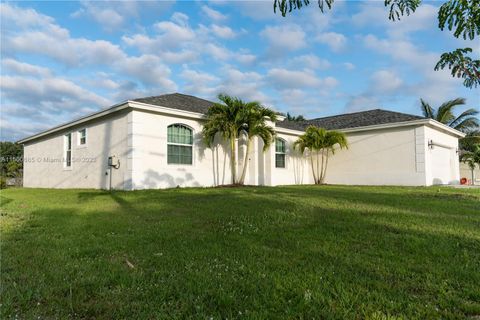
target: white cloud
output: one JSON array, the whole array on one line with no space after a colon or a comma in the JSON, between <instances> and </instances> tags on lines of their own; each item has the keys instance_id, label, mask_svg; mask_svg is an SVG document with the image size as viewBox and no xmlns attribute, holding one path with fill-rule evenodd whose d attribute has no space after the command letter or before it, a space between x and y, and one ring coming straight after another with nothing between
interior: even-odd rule
<instances>
[{"instance_id":1,"label":"white cloud","mask_svg":"<svg viewBox=\"0 0 480 320\"><path fill-rule=\"evenodd\" d=\"M19 74L26 75L42 77L48 77L52 75L50 69L43 67L30 64L7 58L1 60L2 69L11 72L15 74Z\"/></svg>"},{"instance_id":2,"label":"white cloud","mask_svg":"<svg viewBox=\"0 0 480 320\"><path fill-rule=\"evenodd\" d=\"M237 34L229 27L225 26L219 26L215 24L214 23L211 27L212 32L217 36L221 38L227 39L231 39L235 38Z\"/></svg>"},{"instance_id":3,"label":"white cloud","mask_svg":"<svg viewBox=\"0 0 480 320\"><path fill-rule=\"evenodd\" d=\"M375 2L373 1L362 4L360 11L352 16L352 20L354 24L361 27L366 26L378 26L386 29L388 35L394 38L402 38L414 32L425 30L429 30L436 27L437 23L437 14L439 8L430 4L423 4L417 8L415 12L409 16L405 15L401 19L394 22L388 19L388 9L384 6L383 2Z\"/></svg>"},{"instance_id":4,"label":"white cloud","mask_svg":"<svg viewBox=\"0 0 480 320\"><path fill-rule=\"evenodd\" d=\"M373 74L371 78L372 82L371 87L372 85L372 90L376 91L379 94L391 93L398 89L402 86L403 82L401 78L394 72L390 70L379 70Z\"/></svg>"},{"instance_id":5,"label":"white cloud","mask_svg":"<svg viewBox=\"0 0 480 320\"><path fill-rule=\"evenodd\" d=\"M293 24L284 24L286 25L272 26L268 26L260 32L260 35L268 41L273 53L279 50L285 50L290 51L297 50L306 46L305 33L299 25Z\"/></svg>"},{"instance_id":6,"label":"white cloud","mask_svg":"<svg viewBox=\"0 0 480 320\"><path fill-rule=\"evenodd\" d=\"M234 96L237 96L245 100L255 101L259 101L266 104L270 101L269 97L263 93L261 89L263 85L263 76L255 72L243 72L234 68L226 67L221 73L222 83L215 89L216 93L228 93Z\"/></svg>"},{"instance_id":7,"label":"white cloud","mask_svg":"<svg viewBox=\"0 0 480 320\"><path fill-rule=\"evenodd\" d=\"M296 88L315 87L324 89L331 88L335 87L338 83L336 79L332 77L328 77L323 79L318 78L313 71L306 69L302 71L293 70L289 70L281 68L273 68L268 71L267 75L269 80L275 87L279 89L292 88Z\"/></svg>"},{"instance_id":8,"label":"white cloud","mask_svg":"<svg viewBox=\"0 0 480 320\"><path fill-rule=\"evenodd\" d=\"M124 23L124 19L122 15L121 15L116 11L110 8L100 8L97 6L92 6L92 2L84 2L83 5L86 6L86 9L81 9L72 14L72 18L77 18L85 15L89 16L94 19L98 23L103 25L105 29L109 30L113 30L119 27Z\"/></svg>"},{"instance_id":9,"label":"white cloud","mask_svg":"<svg viewBox=\"0 0 480 320\"><path fill-rule=\"evenodd\" d=\"M355 69L356 68L354 64L349 62L345 62L344 64L343 62L343 66L346 67L344 68L350 71Z\"/></svg>"},{"instance_id":10,"label":"white cloud","mask_svg":"<svg viewBox=\"0 0 480 320\"><path fill-rule=\"evenodd\" d=\"M304 68L313 69L318 69L323 70L327 69L331 67L331 63L328 60L319 58L319 57L313 54L307 54L305 55L297 56L292 59L291 62L292 66L295 67L302 69Z\"/></svg>"},{"instance_id":11,"label":"white cloud","mask_svg":"<svg viewBox=\"0 0 480 320\"><path fill-rule=\"evenodd\" d=\"M176 91L177 87L175 83L171 80L169 78L171 74L171 70L162 63L161 59L157 56L147 54L137 57L129 57L115 66L119 71L136 79L137 79L150 86L154 86L157 90L172 91Z\"/></svg>"},{"instance_id":12,"label":"white cloud","mask_svg":"<svg viewBox=\"0 0 480 320\"><path fill-rule=\"evenodd\" d=\"M366 95L359 95L350 98L345 107L345 111L348 112L353 112L369 110L377 108L379 108L379 100L375 97L370 96Z\"/></svg>"},{"instance_id":13,"label":"white cloud","mask_svg":"<svg viewBox=\"0 0 480 320\"><path fill-rule=\"evenodd\" d=\"M347 42L347 38L342 34L334 32L325 32L327 33L323 33L319 34L316 38L316 42L317 41L326 45L333 51L338 52L344 50L346 46Z\"/></svg>"},{"instance_id":14,"label":"white cloud","mask_svg":"<svg viewBox=\"0 0 480 320\"><path fill-rule=\"evenodd\" d=\"M78 19L85 18L90 19L101 26L105 31L115 31L126 28L131 28L132 24L146 12L164 12L174 3L171 1L144 1L140 2L136 1L117 1L103 0L101 1L84 1L80 2L81 8L71 14L70 17Z\"/></svg>"},{"instance_id":15,"label":"white cloud","mask_svg":"<svg viewBox=\"0 0 480 320\"><path fill-rule=\"evenodd\" d=\"M253 64L256 60L257 58L255 55L246 53L238 53L235 58L236 58L236 60L242 64L247 65Z\"/></svg>"},{"instance_id":16,"label":"white cloud","mask_svg":"<svg viewBox=\"0 0 480 320\"><path fill-rule=\"evenodd\" d=\"M154 26L160 34L157 38L157 41L160 46L165 46L169 48L179 46L182 42L187 41L193 40L195 37L195 32L185 23L187 22L183 20L184 24L177 23L182 21L177 18L176 22L168 21L163 21L155 24Z\"/></svg>"},{"instance_id":17,"label":"white cloud","mask_svg":"<svg viewBox=\"0 0 480 320\"><path fill-rule=\"evenodd\" d=\"M83 88L68 80L60 78L52 78L36 79L17 76L2 76L2 80L0 86L4 98L28 105L37 106L41 106L46 110L61 112L71 110L79 105L87 103L94 107L103 106L107 106L112 102L102 97Z\"/></svg>"},{"instance_id":18,"label":"white cloud","mask_svg":"<svg viewBox=\"0 0 480 320\"><path fill-rule=\"evenodd\" d=\"M211 19L215 21L223 21L227 19L228 17L220 12L209 7L205 5L201 7L202 12L205 14Z\"/></svg>"},{"instance_id":19,"label":"white cloud","mask_svg":"<svg viewBox=\"0 0 480 320\"><path fill-rule=\"evenodd\" d=\"M219 78L215 76L208 73L195 71L196 70L186 69L179 75L184 79L185 83L184 87L181 89L186 93L208 97L214 96L217 89L216 88L219 82Z\"/></svg>"},{"instance_id":20,"label":"white cloud","mask_svg":"<svg viewBox=\"0 0 480 320\"><path fill-rule=\"evenodd\" d=\"M2 17L6 16L10 21L9 28L15 28L15 31L8 31L2 32L2 51L8 55L22 53L46 56L71 66L76 66L88 64L105 64L125 57L123 51L116 45L104 40L90 40L83 38L71 38L68 31L54 24L52 19L39 15L35 15L29 11L32 9L23 9L15 7L9 7L2 3L2 8L9 8L2 12ZM17 18L23 16L30 17L30 23L23 21L18 21ZM16 17L12 20L8 13Z\"/></svg>"}]
</instances>

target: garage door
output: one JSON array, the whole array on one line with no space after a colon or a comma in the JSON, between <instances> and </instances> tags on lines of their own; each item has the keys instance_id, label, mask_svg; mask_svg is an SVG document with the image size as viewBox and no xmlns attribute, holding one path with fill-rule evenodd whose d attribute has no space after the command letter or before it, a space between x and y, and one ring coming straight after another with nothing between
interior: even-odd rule
<instances>
[{"instance_id":1,"label":"garage door","mask_svg":"<svg viewBox=\"0 0 480 320\"><path fill-rule=\"evenodd\" d=\"M452 170L451 155L452 149L444 148L439 146L435 146L431 151L431 163L433 184L448 184L452 179Z\"/></svg>"}]
</instances>

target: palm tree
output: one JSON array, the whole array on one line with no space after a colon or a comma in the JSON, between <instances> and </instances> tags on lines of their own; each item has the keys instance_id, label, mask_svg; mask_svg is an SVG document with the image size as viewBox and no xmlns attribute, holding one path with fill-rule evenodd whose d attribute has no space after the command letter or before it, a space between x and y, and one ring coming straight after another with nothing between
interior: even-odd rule
<instances>
[{"instance_id":1,"label":"palm tree","mask_svg":"<svg viewBox=\"0 0 480 320\"><path fill-rule=\"evenodd\" d=\"M304 121L306 120L303 115L300 115L296 116L292 115L288 112L287 111L286 118L289 121Z\"/></svg>"},{"instance_id":2,"label":"palm tree","mask_svg":"<svg viewBox=\"0 0 480 320\"><path fill-rule=\"evenodd\" d=\"M463 112L457 117L454 115L453 110L458 106L465 105L466 101L464 98L458 98L451 100L444 103L436 110L433 108L426 102L422 99L420 99L422 112L425 117L430 118L449 126L455 129L463 132L467 132L478 128L480 123L478 118L475 116L479 113L475 108L471 108Z\"/></svg>"},{"instance_id":3,"label":"palm tree","mask_svg":"<svg viewBox=\"0 0 480 320\"><path fill-rule=\"evenodd\" d=\"M464 138L460 139L459 144L460 149L466 151L474 151L476 147L480 145L480 129L476 130L473 130L468 132Z\"/></svg>"},{"instance_id":4,"label":"palm tree","mask_svg":"<svg viewBox=\"0 0 480 320\"><path fill-rule=\"evenodd\" d=\"M217 134L219 134L229 142L230 148L231 172L232 184L236 184L236 171L237 167L236 160L236 143L241 127L244 123L242 117L243 115L241 111L245 104L240 99L223 94L219 94L218 98L222 103L216 103L211 106L206 114L207 120L202 130L203 135L205 142L209 148L211 147Z\"/></svg>"},{"instance_id":5,"label":"palm tree","mask_svg":"<svg viewBox=\"0 0 480 320\"><path fill-rule=\"evenodd\" d=\"M338 131L331 131L321 128L313 126L309 126L306 130L305 134L301 135L294 144L294 148L298 148L303 155L307 149L308 150L315 184L323 184L326 176L329 153L334 154L336 145L341 149L348 148L348 143L345 135Z\"/></svg>"},{"instance_id":6,"label":"palm tree","mask_svg":"<svg viewBox=\"0 0 480 320\"><path fill-rule=\"evenodd\" d=\"M247 139L247 146L243 163L242 174L239 181L239 184L244 184L248 163L248 159L253 141L254 137L259 137L264 142L263 151L267 150L272 143L275 132L273 128L266 123L266 120L276 121L277 117L275 112L263 106L257 102L250 102L245 104L243 111L243 119L244 123L241 128L241 131Z\"/></svg>"},{"instance_id":7,"label":"palm tree","mask_svg":"<svg viewBox=\"0 0 480 320\"><path fill-rule=\"evenodd\" d=\"M468 151L461 155L461 161L467 164L471 170L472 180L472 185L474 182L474 178L475 180L474 174L474 170L477 165L480 169L480 145L478 144L477 144L474 149L473 151Z\"/></svg>"},{"instance_id":8,"label":"palm tree","mask_svg":"<svg viewBox=\"0 0 480 320\"><path fill-rule=\"evenodd\" d=\"M232 184L243 184L245 179L248 158L252 142L254 137L260 137L264 143L264 150L267 149L273 140L274 132L273 128L267 125L266 120L276 121L276 114L271 110L262 106L259 102L245 102L237 97L233 97L223 94L219 94L218 98L222 103L216 103L210 107L207 113L207 120L202 130L204 139L208 147L211 147L217 134L219 134L230 143L230 153ZM236 141L242 135L247 139L247 147L241 175L240 179L237 178L237 150Z\"/></svg>"}]
</instances>

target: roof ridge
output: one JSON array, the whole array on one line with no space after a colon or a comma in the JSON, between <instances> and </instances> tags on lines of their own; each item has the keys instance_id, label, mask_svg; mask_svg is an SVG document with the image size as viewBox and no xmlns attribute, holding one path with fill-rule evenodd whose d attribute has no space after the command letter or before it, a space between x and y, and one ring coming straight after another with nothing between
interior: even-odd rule
<instances>
[{"instance_id":1,"label":"roof ridge","mask_svg":"<svg viewBox=\"0 0 480 320\"><path fill-rule=\"evenodd\" d=\"M396 111L389 110L378 108L374 108L376 109L372 109L347 113L340 114L328 116L315 118L304 120L307 121L318 120L322 119L326 119L331 118L340 117L358 114L375 111L380 111L392 113L400 114L404 115L413 116L421 118L426 118L424 117L412 114L405 113Z\"/></svg>"},{"instance_id":2,"label":"roof ridge","mask_svg":"<svg viewBox=\"0 0 480 320\"><path fill-rule=\"evenodd\" d=\"M209 103L215 103L215 102L199 97L193 95L180 93L178 92L173 92L171 93L167 93L159 95L155 95L144 97L140 97L130 100L132 101L149 99L154 98L158 98L170 96L175 96L173 95L179 96L188 97L196 99L205 101Z\"/></svg>"}]
</instances>

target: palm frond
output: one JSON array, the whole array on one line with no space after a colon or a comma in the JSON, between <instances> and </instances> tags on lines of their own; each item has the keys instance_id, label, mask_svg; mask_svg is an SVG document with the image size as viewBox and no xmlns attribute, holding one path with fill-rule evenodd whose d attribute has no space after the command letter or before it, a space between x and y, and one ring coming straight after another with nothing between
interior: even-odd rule
<instances>
[{"instance_id":1,"label":"palm frond","mask_svg":"<svg viewBox=\"0 0 480 320\"><path fill-rule=\"evenodd\" d=\"M422 111L423 115L427 118L435 119L436 118L435 114L435 110L426 102L422 99L420 99Z\"/></svg>"},{"instance_id":2,"label":"palm frond","mask_svg":"<svg viewBox=\"0 0 480 320\"><path fill-rule=\"evenodd\" d=\"M442 104L438 109L435 121L436 120L444 124L448 124L449 123L455 118L453 114L453 109L457 106L466 104L465 103L465 99L463 98L455 98L457 99L450 100Z\"/></svg>"},{"instance_id":3,"label":"palm frond","mask_svg":"<svg viewBox=\"0 0 480 320\"><path fill-rule=\"evenodd\" d=\"M476 119L477 123L478 123L478 118L475 117L479 114L479 111L473 108L471 108L463 112L452 121L449 124L450 127L456 128L459 123L466 119L471 118Z\"/></svg>"}]
</instances>

